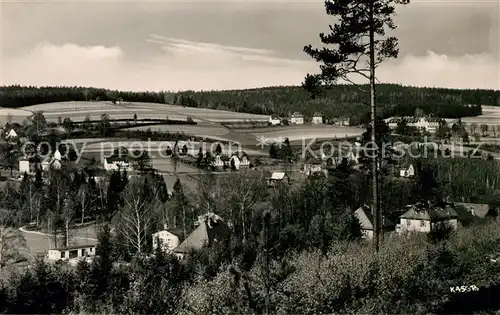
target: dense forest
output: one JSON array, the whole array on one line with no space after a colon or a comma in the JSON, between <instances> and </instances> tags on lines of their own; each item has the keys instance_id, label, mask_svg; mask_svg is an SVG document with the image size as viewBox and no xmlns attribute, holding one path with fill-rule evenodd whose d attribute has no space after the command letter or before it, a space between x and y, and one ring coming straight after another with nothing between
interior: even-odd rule
<instances>
[{"instance_id":1,"label":"dense forest","mask_svg":"<svg viewBox=\"0 0 500 315\"><path fill-rule=\"evenodd\" d=\"M85 87L30 87L14 86L0 87L0 106L14 108L44 103L66 101L89 101L93 100L112 101L165 103L193 107L198 107L258 114L276 114L284 117L295 111L301 111L308 119L316 112L322 112L326 118L339 117L351 117L353 124L365 122L369 115L367 88L362 86L346 85L335 85L320 96L313 99L302 87L275 87L241 90L218 91L146 92L127 92ZM425 114L430 114L440 117L455 118L482 114L480 105L500 106L500 91L488 90L463 90L453 89L408 87L391 84L379 84L377 88L377 99L379 106L379 112L383 117L409 115L413 115L417 108L421 109Z\"/></svg>"}]
</instances>

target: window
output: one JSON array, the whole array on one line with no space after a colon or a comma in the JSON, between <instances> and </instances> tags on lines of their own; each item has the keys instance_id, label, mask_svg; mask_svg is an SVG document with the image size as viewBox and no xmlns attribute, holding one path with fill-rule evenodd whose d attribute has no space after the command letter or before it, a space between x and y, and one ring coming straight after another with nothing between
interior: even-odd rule
<instances>
[{"instance_id":1,"label":"window","mask_svg":"<svg viewBox=\"0 0 500 315\"><path fill-rule=\"evenodd\" d=\"M411 220L407 219L406 222L407 226L410 226L411 224Z\"/></svg>"},{"instance_id":2,"label":"window","mask_svg":"<svg viewBox=\"0 0 500 315\"><path fill-rule=\"evenodd\" d=\"M423 227L427 226L426 225L426 221L422 220L420 222L420 226Z\"/></svg>"}]
</instances>

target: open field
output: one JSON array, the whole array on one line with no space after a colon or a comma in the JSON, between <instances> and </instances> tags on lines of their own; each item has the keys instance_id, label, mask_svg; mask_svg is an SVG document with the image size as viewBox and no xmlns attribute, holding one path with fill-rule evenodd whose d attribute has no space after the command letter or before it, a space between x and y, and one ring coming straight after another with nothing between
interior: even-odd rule
<instances>
[{"instance_id":1,"label":"open field","mask_svg":"<svg viewBox=\"0 0 500 315\"><path fill-rule=\"evenodd\" d=\"M40 232L24 231L26 232L21 232L26 240L27 246L31 255L38 253L47 253L48 249L54 246L52 237L49 245L49 237ZM71 241L73 245L78 245L95 244L97 236L97 230L94 226L81 228L72 229L71 233L72 241ZM57 241L59 242L58 247L62 244L62 241Z\"/></svg>"},{"instance_id":2,"label":"open field","mask_svg":"<svg viewBox=\"0 0 500 315\"><path fill-rule=\"evenodd\" d=\"M500 125L500 107L492 106L482 106L482 110L483 114L479 116L473 117L465 117L461 119L463 123L470 124L475 123L478 125L484 124L489 125Z\"/></svg>"},{"instance_id":3,"label":"open field","mask_svg":"<svg viewBox=\"0 0 500 315\"><path fill-rule=\"evenodd\" d=\"M58 117L68 117L75 121L83 121L88 114L91 119L99 119L101 114L106 113L113 119L117 119L132 118L135 113L139 118L164 118L167 116L173 120L185 120L188 116L192 117L194 121L209 121L214 122L239 121L247 119L254 120L268 120L268 115L258 115L226 111L200 108L195 108L164 104L144 103L133 103L113 104L109 102L57 102L24 107L23 109L29 111L43 111L48 121L57 121Z\"/></svg>"},{"instance_id":4,"label":"open field","mask_svg":"<svg viewBox=\"0 0 500 315\"><path fill-rule=\"evenodd\" d=\"M32 112L27 110L20 109L4 108L0 108L0 124L3 125L8 122L9 119L11 119L11 122L16 123L20 123L20 124L26 119L32 115Z\"/></svg>"}]
</instances>

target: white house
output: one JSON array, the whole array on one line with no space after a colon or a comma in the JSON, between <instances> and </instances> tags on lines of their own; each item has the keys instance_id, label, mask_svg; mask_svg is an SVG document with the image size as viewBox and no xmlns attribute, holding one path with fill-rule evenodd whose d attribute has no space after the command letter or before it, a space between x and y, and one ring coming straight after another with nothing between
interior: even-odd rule
<instances>
[{"instance_id":1,"label":"white house","mask_svg":"<svg viewBox=\"0 0 500 315\"><path fill-rule=\"evenodd\" d=\"M285 182L290 183L290 179L288 175L284 172L273 172L269 178L267 179L268 181L268 186L274 186L277 184Z\"/></svg>"},{"instance_id":2,"label":"white house","mask_svg":"<svg viewBox=\"0 0 500 315\"><path fill-rule=\"evenodd\" d=\"M275 125L281 125L281 119L276 115L270 115L269 118L269 124L274 126Z\"/></svg>"},{"instance_id":3,"label":"white house","mask_svg":"<svg viewBox=\"0 0 500 315\"><path fill-rule=\"evenodd\" d=\"M290 118L290 124L304 124L304 116L298 112L295 112Z\"/></svg>"},{"instance_id":4,"label":"white house","mask_svg":"<svg viewBox=\"0 0 500 315\"><path fill-rule=\"evenodd\" d=\"M312 124L323 124L324 122L324 117L322 113L316 112L312 117Z\"/></svg>"},{"instance_id":5,"label":"white house","mask_svg":"<svg viewBox=\"0 0 500 315\"><path fill-rule=\"evenodd\" d=\"M401 169L400 172L400 176L403 177L407 177L407 178L415 176L415 171L413 165L411 165L406 169Z\"/></svg>"},{"instance_id":6,"label":"white house","mask_svg":"<svg viewBox=\"0 0 500 315\"><path fill-rule=\"evenodd\" d=\"M110 157L112 158L104 158L103 162L103 166L106 171L111 171L124 170L131 171L132 169L129 163L127 158L122 158L114 157L116 158Z\"/></svg>"},{"instance_id":7,"label":"white house","mask_svg":"<svg viewBox=\"0 0 500 315\"><path fill-rule=\"evenodd\" d=\"M359 222L361 227L361 231L363 235L363 238L372 239L374 234L374 220L371 208L372 207L364 206L357 209L354 214L356 218L357 218ZM383 216L382 215L382 220L383 232L394 231L395 225L393 222Z\"/></svg>"},{"instance_id":8,"label":"white house","mask_svg":"<svg viewBox=\"0 0 500 315\"><path fill-rule=\"evenodd\" d=\"M339 126L349 126L350 124L350 120L349 118L345 118L339 117L341 118L334 118L331 120L332 124Z\"/></svg>"},{"instance_id":9,"label":"white house","mask_svg":"<svg viewBox=\"0 0 500 315\"><path fill-rule=\"evenodd\" d=\"M96 249L96 245L83 245L79 246L74 246L66 247L55 249L49 249L48 252L47 258L52 261L56 261L61 259L66 260L85 257L90 256L95 256Z\"/></svg>"},{"instance_id":10,"label":"white house","mask_svg":"<svg viewBox=\"0 0 500 315\"><path fill-rule=\"evenodd\" d=\"M218 170L220 170L224 168L225 164L223 160L222 161L222 156L219 154L218 154L214 156L214 160L211 163L212 167L213 167Z\"/></svg>"},{"instance_id":11,"label":"white house","mask_svg":"<svg viewBox=\"0 0 500 315\"><path fill-rule=\"evenodd\" d=\"M237 170L245 168L249 168L250 164L250 162L248 156L245 152L240 151L232 155L228 162L231 169Z\"/></svg>"},{"instance_id":12,"label":"white house","mask_svg":"<svg viewBox=\"0 0 500 315\"><path fill-rule=\"evenodd\" d=\"M62 158L60 152L57 150L56 150L53 155L52 157L48 157L44 159L41 163L42 169L43 171L47 171L50 169L60 169L61 167L61 160Z\"/></svg>"},{"instance_id":13,"label":"white house","mask_svg":"<svg viewBox=\"0 0 500 315\"><path fill-rule=\"evenodd\" d=\"M443 208L418 204L407 206L407 210L404 214L400 216L400 224L396 225L396 230L398 233L413 232L421 232L428 233L440 223L446 223L456 229L458 225L458 215L456 211L449 206Z\"/></svg>"},{"instance_id":14,"label":"white house","mask_svg":"<svg viewBox=\"0 0 500 315\"><path fill-rule=\"evenodd\" d=\"M5 135L5 139L8 141L10 141L15 140L18 136L14 129L10 129L10 131Z\"/></svg>"},{"instance_id":15,"label":"white house","mask_svg":"<svg viewBox=\"0 0 500 315\"><path fill-rule=\"evenodd\" d=\"M404 120L407 126L416 128L421 131L426 131L430 133L435 133L439 127L444 121L444 120L440 118L430 117L422 117L418 118L412 117L392 117L385 120L388 125L390 129L396 129L399 124Z\"/></svg>"},{"instance_id":16,"label":"white house","mask_svg":"<svg viewBox=\"0 0 500 315\"><path fill-rule=\"evenodd\" d=\"M30 173L30 163L28 159L29 158L24 157L19 160L19 172L24 174L25 173Z\"/></svg>"},{"instance_id":17,"label":"white house","mask_svg":"<svg viewBox=\"0 0 500 315\"><path fill-rule=\"evenodd\" d=\"M163 250L167 252L172 252L175 248L179 246L180 242L180 238L177 231L175 234L173 230L169 230L166 226L165 229L152 234L153 246L153 251L157 249L160 245L162 249Z\"/></svg>"}]
</instances>

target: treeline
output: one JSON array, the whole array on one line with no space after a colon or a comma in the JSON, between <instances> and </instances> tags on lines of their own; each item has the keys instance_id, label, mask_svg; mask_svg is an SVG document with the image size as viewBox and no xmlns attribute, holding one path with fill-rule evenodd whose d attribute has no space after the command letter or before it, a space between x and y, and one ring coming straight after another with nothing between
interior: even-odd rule
<instances>
[{"instance_id":1,"label":"treeline","mask_svg":"<svg viewBox=\"0 0 500 315\"><path fill-rule=\"evenodd\" d=\"M58 191L91 191L85 211L113 219L115 234L106 226L99 235L98 256L89 264L82 262L73 270L59 266L49 266L39 262L32 269L4 277L0 283L0 311L4 313L50 313L203 314L283 314L368 313L372 314L403 313L421 314L462 313L466 304L471 311L499 309L498 301L486 302L492 288L500 283L500 265L491 262L489 256L498 251L500 224L494 221L439 235L385 238L381 251L374 255L371 246L360 240L360 224L353 218L352 210L368 201L370 195L369 178L344 161L328 178L309 180L295 186L281 185L269 190L257 177L232 175L217 179L209 173L201 177L199 189L191 191L179 181L174 185L172 198L163 198L166 187L152 176L129 181L128 177L113 173L102 190L92 183L87 189L87 182L52 177L51 189L41 189L40 197L53 203L40 202L47 210L40 213L41 222L49 222L54 215ZM137 235L148 235L158 229L162 220L173 227L186 228L189 233L197 216L208 211L215 212L231 224L231 237L191 255L181 263L175 258L157 251L153 257L147 258L143 255L151 253L151 237L144 237L142 243L135 242ZM441 170L429 161L422 160L416 169L418 173L414 181L399 180L381 185L383 209L402 209L402 205L444 194L446 183L435 176ZM29 213L29 192L38 191L35 180L32 189L26 181L18 192L7 191L0 195L0 206L22 217L26 221L39 212ZM81 197L74 193L75 203L60 203L61 229L66 219L73 217L78 222L83 215L79 212ZM449 289L463 284L477 286L480 291L461 295L461 304L453 304L456 294ZM130 218L138 213L142 219L134 235L130 234ZM454 169L451 180L463 175L463 170ZM124 200L137 200L141 208L136 208Z\"/></svg>"},{"instance_id":2,"label":"treeline","mask_svg":"<svg viewBox=\"0 0 500 315\"><path fill-rule=\"evenodd\" d=\"M300 87L274 87L243 90L216 91L150 92L127 92L93 88L77 87L32 87L10 86L0 88L0 105L7 107L19 107L49 102L98 100L107 101L140 102L163 103L195 107L234 111L256 114L276 114L284 117L295 111L301 111L308 119L316 112L322 112L327 118L338 117L350 117L353 124L363 123L369 118L368 95L365 88L349 85L337 85L313 100L308 93ZM431 88L405 87L400 85L386 84L379 84L377 88L377 98L379 106L379 113L384 117L413 115L417 109L421 109L425 114L432 114L439 117L456 118L481 114L481 109L479 105L500 105L500 91L488 90L462 90Z\"/></svg>"}]
</instances>

